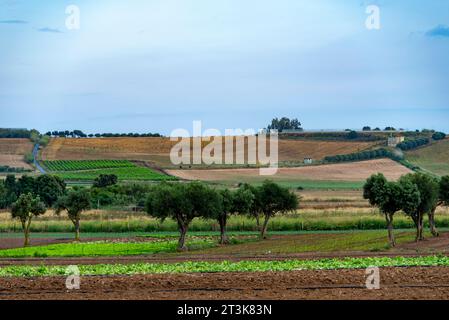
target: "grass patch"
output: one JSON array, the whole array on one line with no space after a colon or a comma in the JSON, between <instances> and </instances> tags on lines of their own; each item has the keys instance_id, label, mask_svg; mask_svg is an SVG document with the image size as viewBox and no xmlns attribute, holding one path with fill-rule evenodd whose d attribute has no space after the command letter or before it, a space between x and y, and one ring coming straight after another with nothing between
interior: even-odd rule
<instances>
[{"instance_id":1,"label":"grass patch","mask_svg":"<svg viewBox=\"0 0 449 320\"><path fill-rule=\"evenodd\" d=\"M409 162L435 174L441 176L449 174L449 139L430 144L432 145L425 147L421 148L412 151L406 152L406 158Z\"/></svg>"},{"instance_id":2,"label":"grass patch","mask_svg":"<svg viewBox=\"0 0 449 320\"><path fill-rule=\"evenodd\" d=\"M424 257L382 257L306 260L266 261L247 261L231 262L227 261L219 262L185 262L169 264L153 264L149 263L137 264L116 264L82 265L79 266L81 276L92 275L125 275L148 274L175 273L200 273L223 272L261 272L305 270L317 270L352 269L365 268L374 266L381 267L430 266L449 266L449 257L441 256L428 256ZM61 276L66 275L66 266L5 266L0 269L0 277Z\"/></svg>"},{"instance_id":3,"label":"grass patch","mask_svg":"<svg viewBox=\"0 0 449 320\"><path fill-rule=\"evenodd\" d=\"M169 241L135 242L108 242L104 241L85 243L78 243L56 244L44 246L0 250L0 257L4 258L25 257L72 257L107 256L145 255L149 254L176 252L177 246L177 241L173 240ZM208 248L216 246L216 241L202 239L200 240L190 240L188 244L189 250L196 250Z\"/></svg>"},{"instance_id":4,"label":"grass patch","mask_svg":"<svg viewBox=\"0 0 449 320\"><path fill-rule=\"evenodd\" d=\"M337 210L316 210L312 211L275 217L270 220L268 228L269 232L274 231L316 231L373 230L385 229L385 219L382 215L363 210L352 212ZM143 215L142 217L121 218L100 220L87 220L81 221L81 233L123 233L135 232L139 233L160 232L178 232L176 221L168 220L161 222ZM62 233L69 233L74 231L73 223L65 220L42 220L35 219L31 225L31 232ZM228 231L232 232L243 231L258 231L256 223L253 219L243 216L231 216L228 222ZM195 219L189 227L189 231L202 232L216 232L220 230L218 223L214 220ZM17 232L22 232L20 222L12 220L0 221L0 233ZM413 229L414 225L412 220L404 215L399 214L395 216L394 225L395 229ZM436 216L437 228L449 228L449 215L445 214ZM428 228L428 223L426 218L424 227Z\"/></svg>"}]
</instances>

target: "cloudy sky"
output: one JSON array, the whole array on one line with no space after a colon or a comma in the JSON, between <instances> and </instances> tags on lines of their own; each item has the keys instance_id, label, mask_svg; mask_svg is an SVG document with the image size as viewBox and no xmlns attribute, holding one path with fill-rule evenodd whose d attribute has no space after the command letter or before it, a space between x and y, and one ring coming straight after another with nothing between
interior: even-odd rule
<instances>
[{"instance_id":1,"label":"cloudy sky","mask_svg":"<svg viewBox=\"0 0 449 320\"><path fill-rule=\"evenodd\" d=\"M80 129L89 132L160 132L167 135L175 128L191 129L193 120L202 120L204 128L262 128L275 116L298 117L306 129L331 128L359 128L364 125L401 127L409 129L433 128L449 132L449 1L445 0L312 0L94 0L0 0L0 127L26 127L42 130ZM380 30L370 30L365 27L367 5L377 5L380 9ZM67 30L67 5L76 5L80 11L80 30Z\"/></svg>"}]
</instances>

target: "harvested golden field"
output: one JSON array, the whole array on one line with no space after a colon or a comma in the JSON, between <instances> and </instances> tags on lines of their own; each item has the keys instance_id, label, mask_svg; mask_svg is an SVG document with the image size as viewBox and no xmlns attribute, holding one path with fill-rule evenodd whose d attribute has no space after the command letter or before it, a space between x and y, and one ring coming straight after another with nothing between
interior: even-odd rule
<instances>
[{"instance_id":1,"label":"harvested golden field","mask_svg":"<svg viewBox=\"0 0 449 320\"><path fill-rule=\"evenodd\" d=\"M343 181L362 181L366 179L371 175L379 172L383 173L388 179L395 180L404 175L412 171L390 159L377 159L375 160L364 161L358 162L301 167L289 168L279 168L278 173L273 176L259 176L259 169L227 169L195 170L168 170L168 173L183 179L190 180L219 181L253 182L262 181L269 178L275 181L300 181L304 180Z\"/></svg>"},{"instance_id":2,"label":"harvested golden field","mask_svg":"<svg viewBox=\"0 0 449 320\"><path fill-rule=\"evenodd\" d=\"M7 166L20 168L32 169L32 167L24 161L24 154L32 152L33 145L29 139L0 139L0 166Z\"/></svg>"},{"instance_id":3,"label":"harvested golden field","mask_svg":"<svg viewBox=\"0 0 449 320\"><path fill-rule=\"evenodd\" d=\"M42 160L85 160L108 159L121 159L147 161L163 167L170 167L171 165L169 154L172 148L176 143L167 138L106 138L76 139L56 138L52 139L49 145L42 151ZM297 161L301 162L306 157L311 157L316 160L322 159L326 156L356 152L365 150L373 147L376 143L368 142L315 141L295 140L279 140L279 161ZM244 142L246 153L255 151L255 147L248 147L248 142L246 138ZM223 148L223 153L232 151ZM210 142L203 142L203 146L207 145Z\"/></svg>"}]
</instances>

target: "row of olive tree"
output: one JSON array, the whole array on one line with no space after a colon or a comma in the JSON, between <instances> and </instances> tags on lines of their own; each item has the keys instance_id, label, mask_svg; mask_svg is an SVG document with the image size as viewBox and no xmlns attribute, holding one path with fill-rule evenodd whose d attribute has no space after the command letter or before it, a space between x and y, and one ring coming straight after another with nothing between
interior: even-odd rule
<instances>
[{"instance_id":1,"label":"row of olive tree","mask_svg":"<svg viewBox=\"0 0 449 320\"><path fill-rule=\"evenodd\" d=\"M20 220L24 235L24 245L25 247L29 245L31 223L33 218L43 214L51 207L47 206L45 202L41 200L40 196L30 192L21 194L11 207L11 213L13 218ZM90 208L90 194L88 190L75 188L75 189L69 191L59 197L52 207L54 208L56 213L59 214L63 211L66 211L69 218L74 225L75 233L75 241L79 241L81 212Z\"/></svg>"},{"instance_id":2,"label":"row of olive tree","mask_svg":"<svg viewBox=\"0 0 449 320\"><path fill-rule=\"evenodd\" d=\"M213 219L218 221L221 233L220 243L225 244L229 241L226 232L227 220L231 214L248 214L258 219L263 216L264 222L260 229L261 237L265 239L269 220L275 214L297 209L298 205L298 198L286 188L266 180L261 186L257 187L248 185L244 185L235 190L216 190L205 184L199 182L170 184L164 183L154 186L148 196L145 207L148 214L163 221L169 217L177 222L180 235L178 246L178 250L182 251L187 249L185 242L188 229L194 218Z\"/></svg>"},{"instance_id":3,"label":"row of olive tree","mask_svg":"<svg viewBox=\"0 0 449 320\"><path fill-rule=\"evenodd\" d=\"M387 225L389 242L392 247L396 244L393 231L393 222L394 214L399 211L403 212L413 220L416 228L416 241L423 240L423 221L424 215L428 214L430 230L433 236L438 236L438 232L435 224L435 212L437 207L441 205L449 206L449 176L445 176L439 180L429 175L421 173L409 174L403 176L396 182L387 181L384 175L380 173L369 177L364 186L364 198L369 200L370 204L378 207L381 212L385 215Z\"/></svg>"}]
</instances>

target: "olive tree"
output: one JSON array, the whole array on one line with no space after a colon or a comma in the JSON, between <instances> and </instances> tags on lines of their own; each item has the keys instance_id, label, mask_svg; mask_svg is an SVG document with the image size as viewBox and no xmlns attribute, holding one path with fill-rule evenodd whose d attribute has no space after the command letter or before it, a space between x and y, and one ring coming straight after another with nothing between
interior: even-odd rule
<instances>
[{"instance_id":1,"label":"olive tree","mask_svg":"<svg viewBox=\"0 0 449 320\"><path fill-rule=\"evenodd\" d=\"M56 213L59 214L63 211L66 211L69 218L74 225L75 233L75 241L80 241L80 224L81 216L82 212L91 208L91 200L90 193L85 189L75 189L68 192L68 194L59 198L55 205Z\"/></svg>"},{"instance_id":2,"label":"olive tree","mask_svg":"<svg viewBox=\"0 0 449 320\"><path fill-rule=\"evenodd\" d=\"M400 178L400 182L403 186L408 183L416 186L419 194L419 202L414 203L414 206L405 207L403 210L407 215L411 217L414 222L416 229L416 241L424 240L423 233L423 218L425 214L429 214L429 223L431 226L431 230L435 233L436 231L433 214L438 202L439 190L438 180L433 177L422 173L417 173L413 174L408 174Z\"/></svg>"},{"instance_id":3,"label":"olive tree","mask_svg":"<svg viewBox=\"0 0 449 320\"><path fill-rule=\"evenodd\" d=\"M379 173L368 178L363 188L363 195L365 199L368 199L370 204L379 208L380 212L384 214L386 221L389 242L392 247L396 245L393 228L393 222L394 214L402 208L401 196L402 190L400 184L393 182L388 182L383 174Z\"/></svg>"},{"instance_id":4,"label":"olive tree","mask_svg":"<svg viewBox=\"0 0 449 320\"><path fill-rule=\"evenodd\" d=\"M279 213L284 213L295 210L298 208L299 203L298 198L294 193L290 192L288 188L285 188L271 181L266 180L261 186L257 188L259 193L261 203L260 204L260 209L264 217L264 221L260 231L261 238L265 240L268 226L269 219Z\"/></svg>"},{"instance_id":5,"label":"olive tree","mask_svg":"<svg viewBox=\"0 0 449 320\"><path fill-rule=\"evenodd\" d=\"M441 178L439 185L439 203L440 205L449 206L449 176L445 176Z\"/></svg>"},{"instance_id":6,"label":"olive tree","mask_svg":"<svg viewBox=\"0 0 449 320\"><path fill-rule=\"evenodd\" d=\"M150 191L145 204L146 212L150 215L163 221L169 217L177 222L180 235L178 243L178 250L183 251L187 250L185 243L187 232L190 224L194 218L200 218L216 216L221 208L220 198L217 192L209 187L201 183L193 182L194 183L184 184L179 183L173 184L161 184L156 186Z\"/></svg>"},{"instance_id":7,"label":"olive tree","mask_svg":"<svg viewBox=\"0 0 449 320\"><path fill-rule=\"evenodd\" d=\"M16 202L13 204L11 209L12 217L20 220L24 234L24 247L29 246L29 238L31 222L33 217L41 215L46 212L46 208L44 203L40 200L39 196L35 197L30 193L20 195Z\"/></svg>"},{"instance_id":8,"label":"olive tree","mask_svg":"<svg viewBox=\"0 0 449 320\"><path fill-rule=\"evenodd\" d=\"M218 191L220 198L220 211L219 209L215 218L218 222L220 226L220 244L227 244L229 240L226 234L226 230L227 220L229 215L238 213L241 214L246 214L249 212L253 202L254 197L252 193L248 190L244 188L239 188L239 189L232 191L228 189L225 189Z\"/></svg>"},{"instance_id":9,"label":"olive tree","mask_svg":"<svg viewBox=\"0 0 449 320\"><path fill-rule=\"evenodd\" d=\"M249 184L246 183L241 185L241 189L245 190L251 193L252 195L253 200L251 205L247 213L250 217L255 219L257 228L258 229L260 230L260 218L263 214L262 209L262 202L260 188L258 188Z\"/></svg>"}]
</instances>

